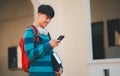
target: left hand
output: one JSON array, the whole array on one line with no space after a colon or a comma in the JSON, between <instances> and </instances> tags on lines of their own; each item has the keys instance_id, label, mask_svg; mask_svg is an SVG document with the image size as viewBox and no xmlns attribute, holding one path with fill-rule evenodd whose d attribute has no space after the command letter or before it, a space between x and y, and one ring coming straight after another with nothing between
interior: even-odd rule
<instances>
[{"instance_id":1,"label":"left hand","mask_svg":"<svg viewBox=\"0 0 120 76\"><path fill-rule=\"evenodd\" d=\"M61 67L59 71L60 72L56 72L55 70L55 75L58 76L59 76L63 73L63 69Z\"/></svg>"}]
</instances>

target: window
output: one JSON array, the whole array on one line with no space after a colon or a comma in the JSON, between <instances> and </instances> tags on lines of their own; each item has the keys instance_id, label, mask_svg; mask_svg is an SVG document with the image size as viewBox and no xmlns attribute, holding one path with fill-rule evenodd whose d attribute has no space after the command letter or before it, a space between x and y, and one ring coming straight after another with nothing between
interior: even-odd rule
<instances>
[{"instance_id":1,"label":"window","mask_svg":"<svg viewBox=\"0 0 120 76\"><path fill-rule=\"evenodd\" d=\"M113 19L105 21L107 22L107 30L104 30L104 24L101 20L101 22L96 22L91 24L92 30L92 37L93 51L93 59L98 59L113 58L120 58L120 19ZM105 39L104 35L106 31L107 33L108 47L105 47Z\"/></svg>"},{"instance_id":2,"label":"window","mask_svg":"<svg viewBox=\"0 0 120 76\"><path fill-rule=\"evenodd\" d=\"M110 47L119 45L120 47L120 19L111 19L113 20L109 20L107 21L108 35L108 43Z\"/></svg>"},{"instance_id":3,"label":"window","mask_svg":"<svg viewBox=\"0 0 120 76\"><path fill-rule=\"evenodd\" d=\"M109 2L105 0L90 0L91 17L91 24L92 40L92 49L93 47L92 53L94 61L96 59L107 59L116 58L120 58L120 9L119 11L120 5L120 0L109 0Z\"/></svg>"},{"instance_id":4,"label":"window","mask_svg":"<svg viewBox=\"0 0 120 76\"><path fill-rule=\"evenodd\" d=\"M93 50L93 59L103 59L104 57L104 35L103 26L103 22L95 22L97 23L92 23L92 36Z\"/></svg>"}]
</instances>

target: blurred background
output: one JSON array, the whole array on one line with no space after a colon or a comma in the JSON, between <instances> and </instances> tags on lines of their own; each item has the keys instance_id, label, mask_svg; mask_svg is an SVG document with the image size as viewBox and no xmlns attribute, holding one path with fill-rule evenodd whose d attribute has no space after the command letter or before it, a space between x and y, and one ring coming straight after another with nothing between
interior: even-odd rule
<instances>
[{"instance_id":1,"label":"blurred background","mask_svg":"<svg viewBox=\"0 0 120 76\"><path fill-rule=\"evenodd\" d=\"M0 0L0 76L27 76L27 73L26 73L21 70L19 46L19 41L23 34L26 27L32 24L36 20L37 16L37 9L40 4L49 4L54 8L55 12L55 16L47 28L50 32L53 39L55 39L62 34L66 36L59 46L55 48L55 50L60 56L63 62L64 70L64 74L63 72L62 76L119 76L120 74L119 69L120 71L120 0Z\"/></svg>"}]
</instances>

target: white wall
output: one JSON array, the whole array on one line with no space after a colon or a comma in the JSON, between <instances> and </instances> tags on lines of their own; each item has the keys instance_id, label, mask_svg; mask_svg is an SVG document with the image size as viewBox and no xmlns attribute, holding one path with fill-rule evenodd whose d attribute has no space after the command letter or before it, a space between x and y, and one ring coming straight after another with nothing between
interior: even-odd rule
<instances>
[{"instance_id":1,"label":"white wall","mask_svg":"<svg viewBox=\"0 0 120 76\"><path fill-rule=\"evenodd\" d=\"M89 76L105 76L104 71L106 69L110 70L109 71L109 76L119 76L120 74L119 69L120 71L120 59L111 59L113 60L107 59L103 59L105 60L97 60L90 62L89 71Z\"/></svg>"},{"instance_id":2,"label":"white wall","mask_svg":"<svg viewBox=\"0 0 120 76\"><path fill-rule=\"evenodd\" d=\"M63 3L63 11L64 9L63 18L64 32L66 36L65 40L64 41L64 57L65 69L66 73L65 71L65 76L88 76L88 67L89 51L91 50L90 47L91 46L90 43L90 32L89 15L90 14L89 9L89 0L64 0Z\"/></svg>"}]
</instances>

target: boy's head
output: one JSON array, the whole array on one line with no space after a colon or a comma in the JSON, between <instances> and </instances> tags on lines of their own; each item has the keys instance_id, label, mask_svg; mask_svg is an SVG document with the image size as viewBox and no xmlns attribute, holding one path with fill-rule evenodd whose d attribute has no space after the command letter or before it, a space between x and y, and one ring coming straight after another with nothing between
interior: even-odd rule
<instances>
[{"instance_id":1,"label":"boy's head","mask_svg":"<svg viewBox=\"0 0 120 76\"><path fill-rule=\"evenodd\" d=\"M40 5L38 8L38 18L37 23L39 26L44 28L45 27L49 24L51 20L54 16L55 13L54 12L53 8L49 5Z\"/></svg>"},{"instance_id":2,"label":"boy's head","mask_svg":"<svg viewBox=\"0 0 120 76\"><path fill-rule=\"evenodd\" d=\"M49 5L40 5L38 9L38 13L42 13L47 15L48 17L53 18L55 13L53 8Z\"/></svg>"}]
</instances>

